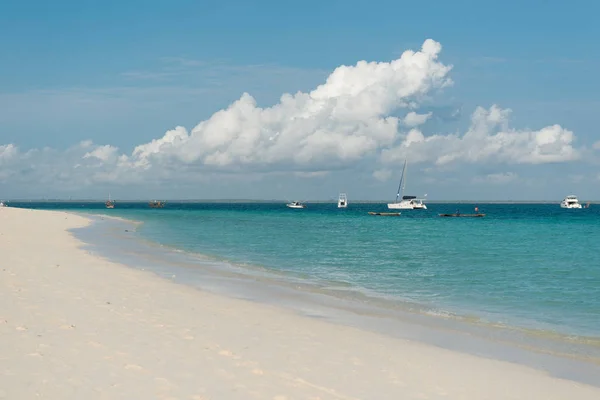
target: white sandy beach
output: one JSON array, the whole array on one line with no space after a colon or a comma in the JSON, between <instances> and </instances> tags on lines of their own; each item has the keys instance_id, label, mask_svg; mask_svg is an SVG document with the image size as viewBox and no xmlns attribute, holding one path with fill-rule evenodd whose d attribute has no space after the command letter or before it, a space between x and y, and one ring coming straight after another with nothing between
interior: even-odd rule
<instances>
[{"instance_id":1,"label":"white sandy beach","mask_svg":"<svg viewBox=\"0 0 600 400\"><path fill-rule=\"evenodd\" d=\"M540 371L514 364L477 357L305 317L271 306L210 294L160 278L152 274L112 263L88 253L66 229L87 225L89 221L84 217L58 212L2 208L0 214L0 399L288 399L579 399L600 399L600 388L551 377Z\"/></svg>"}]
</instances>

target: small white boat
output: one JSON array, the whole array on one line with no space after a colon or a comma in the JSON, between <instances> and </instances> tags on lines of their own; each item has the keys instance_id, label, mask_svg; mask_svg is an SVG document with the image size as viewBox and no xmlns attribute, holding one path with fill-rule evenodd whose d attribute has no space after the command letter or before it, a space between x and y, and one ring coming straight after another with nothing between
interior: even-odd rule
<instances>
[{"instance_id":1,"label":"small white boat","mask_svg":"<svg viewBox=\"0 0 600 400\"><path fill-rule=\"evenodd\" d=\"M573 195L568 195L570 196L566 196L560 204L561 209L562 208L575 209L579 209L583 208L581 204L579 202L577 196Z\"/></svg>"},{"instance_id":2,"label":"small white boat","mask_svg":"<svg viewBox=\"0 0 600 400\"><path fill-rule=\"evenodd\" d=\"M111 197L109 192L108 201L105 202L105 207L109 209L113 209L115 206L115 202L111 200Z\"/></svg>"},{"instance_id":3,"label":"small white boat","mask_svg":"<svg viewBox=\"0 0 600 400\"><path fill-rule=\"evenodd\" d=\"M345 193L341 193L339 194L338 203L338 208L346 208L348 204L347 201L347 197Z\"/></svg>"},{"instance_id":4,"label":"small white boat","mask_svg":"<svg viewBox=\"0 0 600 400\"><path fill-rule=\"evenodd\" d=\"M398 189L395 202L387 204L388 209L419 209L424 210L428 207L423 203L423 199L419 199L415 196L407 196L403 195L404 190L406 181L405 176L407 161L405 160L401 178Z\"/></svg>"},{"instance_id":5,"label":"small white boat","mask_svg":"<svg viewBox=\"0 0 600 400\"><path fill-rule=\"evenodd\" d=\"M295 209L301 209L307 207L302 203L297 201L293 201L293 202L286 204L287 207Z\"/></svg>"}]
</instances>

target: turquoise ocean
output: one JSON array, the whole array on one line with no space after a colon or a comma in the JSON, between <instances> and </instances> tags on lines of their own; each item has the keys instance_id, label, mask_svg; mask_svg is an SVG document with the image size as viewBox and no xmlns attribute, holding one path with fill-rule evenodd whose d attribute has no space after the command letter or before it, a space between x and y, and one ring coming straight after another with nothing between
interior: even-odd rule
<instances>
[{"instance_id":1,"label":"turquoise ocean","mask_svg":"<svg viewBox=\"0 0 600 400\"><path fill-rule=\"evenodd\" d=\"M600 341L600 206L571 210L561 209L558 204L451 204L431 203L428 210L403 210L400 217L370 216L368 211L387 211L385 204L350 203L348 209L338 209L336 203L308 203L306 209L289 209L282 203L168 203L164 209L151 209L144 203L116 203L116 208L108 210L101 203L10 203L17 207L51 209L116 216L140 222L130 234L138 241L155 244L155 248L198 257L198 263L187 261L188 275L209 265L226 265L255 279L261 276L277 276L276 282L311 288L323 295L338 299L346 296L364 304L401 309L409 313L522 332L598 347ZM455 212L470 213L476 207L487 216L483 218L439 218L439 213Z\"/></svg>"}]
</instances>

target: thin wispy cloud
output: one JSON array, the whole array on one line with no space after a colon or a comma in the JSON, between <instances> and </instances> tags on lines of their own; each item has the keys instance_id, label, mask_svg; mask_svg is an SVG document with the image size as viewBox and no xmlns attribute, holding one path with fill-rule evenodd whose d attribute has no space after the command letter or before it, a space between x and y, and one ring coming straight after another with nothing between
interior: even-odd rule
<instances>
[{"instance_id":1,"label":"thin wispy cloud","mask_svg":"<svg viewBox=\"0 0 600 400\"><path fill-rule=\"evenodd\" d=\"M535 63L550 64L548 63L555 64L563 64L580 65L584 66L585 65L591 65L595 64L587 60L575 58L545 58L543 59L538 59L534 60Z\"/></svg>"},{"instance_id":2,"label":"thin wispy cloud","mask_svg":"<svg viewBox=\"0 0 600 400\"><path fill-rule=\"evenodd\" d=\"M508 59L503 57L487 56L480 56L478 57L474 57L469 59L469 63L473 66L487 66L497 64L501 64L506 63L509 61Z\"/></svg>"},{"instance_id":3,"label":"thin wispy cloud","mask_svg":"<svg viewBox=\"0 0 600 400\"><path fill-rule=\"evenodd\" d=\"M511 58L496 56L478 56L469 58L470 65L479 67L483 67L495 65L509 64L512 65L525 65L534 63L537 64L546 64L559 65L561 64L570 65L591 66L600 64L600 62L594 62L587 59L575 58L562 58L558 57L538 58L533 59L524 57L518 58L513 57Z\"/></svg>"},{"instance_id":4,"label":"thin wispy cloud","mask_svg":"<svg viewBox=\"0 0 600 400\"><path fill-rule=\"evenodd\" d=\"M519 178L518 174L511 172L502 172L498 173L489 174L484 176L477 176L473 178L472 182L479 184L487 184L502 185L510 183L515 181Z\"/></svg>"},{"instance_id":5,"label":"thin wispy cloud","mask_svg":"<svg viewBox=\"0 0 600 400\"><path fill-rule=\"evenodd\" d=\"M166 78L169 78L181 75L181 73L173 71L171 72L164 71L162 72L140 71L128 71L126 72L122 72L120 75L126 78L137 80L162 80Z\"/></svg>"},{"instance_id":6,"label":"thin wispy cloud","mask_svg":"<svg viewBox=\"0 0 600 400\"><path fill-rule=\"evenodd\" d=\"M188 68L193 67L201 67L206 66L212 64L222 64L226 62L223 60L214 60L210 62L205 60L200 60L192 59L184 57L177 57L168 56L162 57L159 60L163 63L172 67L176 66Z\"/></svg>"},{"instance_id":7,"label":"thin wispy cloud","mask_svg":"<svg viewBox=\"0 0 600 400\"><path fill-rule=\"evenodd\" d=\"M212 83L215 78L230 79L236 76L242 76L247 77L251 75L276 76L283 76L287 78L292 74L303 75L311 74L309 75L321 74L325 77L328 71L324 70L299 68L274 64L251 64L239 65L233 64L225 60L198 60L181 57L161 57L159 65L155 69L126 71L120 74L122 76L131 79L164 81L170 79L174 81L186 79L186 84L195 79L198 82ZM253 78L250 76L250 83Z\"/></svg>"}]
</instances>

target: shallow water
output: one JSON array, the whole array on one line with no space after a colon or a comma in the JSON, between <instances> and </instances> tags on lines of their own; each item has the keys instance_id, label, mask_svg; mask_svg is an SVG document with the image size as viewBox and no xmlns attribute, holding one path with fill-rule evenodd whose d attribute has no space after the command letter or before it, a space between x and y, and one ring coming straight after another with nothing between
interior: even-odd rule
<instances>
[{"instance_id":1,"label":"shallow water","mask_svg":"<svg viewBox=\"0 0 600 400\"><path fill-rule=\"evenodd\" d=\"M339 210L332 204L310 204L305 210L291 210L280 204L261 203L243 204L169 204L163 209L148 209L144 203L118 204L114 210L106 210L99 204L29 204L33 208L65 209L124 217L142 222L136 226L106 225L102 234L108 246L98 250L118 258L130 265L142 266L171 279L229 295L287 306L306 315L370 328L409 339L424 340L437 345L508 360L531 361L526 354L515 349L534 351L535 355L548 354L570 360L598 363L600 358L600 256L597 251L600 237L600 208L564 210L555 205L529 204L478 204L479 209L487 214L484 219L440 218L437 213L460 211L471 212L475 205L433 204L426 211L403 211L401 217L379 217L367 215L367 211L386 211L383 204L350 204L349 209ZM555 366L564 375L570 375L574 369L561 362ZM555 362L536 359L533 364L545 367ZM586 372L597 378L596 369ZM98 242L97 230L96 237L87 241Z\"/></svg>"},{"instance_id":2,"label":"shallow water","mask_svg":"<svg viewBox=\"0 0 600 400\"><path fill-rule=\"evenodd\" d=\"M433 204L426 211L403 211L400 217L369 216L366 211L385 211L385 205L352 203L348 209L337 209L335 204L311 204L304 210L287 209L283 204L258 203L244 204L170 204L164 209L148 209L145 204L118 204L114 210L95 209L95 211L143 221L138 232L143 238L182 250L206 255L256 271L267 271L317 284L332 291L352 290L368 296L394 301L440 314L452 314L530 329L550 330L569 335L600 336L600 207L580 210L564 210L553 204L500 204L478 205L481 211L487 213L485 218L439 218L438 213L453 212L459 207L463 213L472 211L475 205ZM81 211L94 211L92 205L70 206ZM46 204L44 208L65 208L64 204Z\"/></svg>"}]
</instances>

